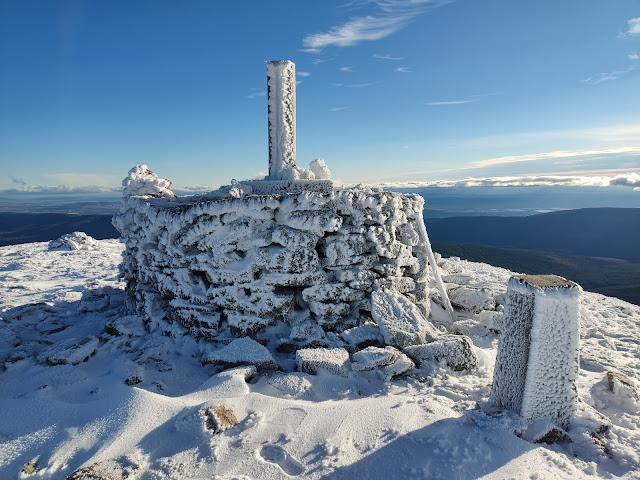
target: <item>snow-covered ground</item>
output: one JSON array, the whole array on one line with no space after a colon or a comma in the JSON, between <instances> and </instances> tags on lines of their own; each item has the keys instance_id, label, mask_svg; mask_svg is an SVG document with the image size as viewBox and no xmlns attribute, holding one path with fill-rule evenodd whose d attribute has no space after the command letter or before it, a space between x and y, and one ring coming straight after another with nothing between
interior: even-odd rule
<instances>
[{"instance_id":1,"label":"snow-covered ground","mask_svg":"<svg viewBox=\"0 0 640 480\"><path fill-rule=\"evenodd\" d=\"M320 369L317 374L274 372L257 375L253 366L225 370L200 362L220 347L188 336L168 337L157 331L147 334L139 317L125 315L123 287L117 275L123 247L118 241L104 240L73 250L49 249L47 242L0 247L0 478L54 478L206 479L345 478L640 478L640 418L637 387L627 387L615 378L613 392L608 388L607 371L618 372L638 383L640 367L640 307L585 291L581 309L580 374L578 380L579 411L564 443L549 445L526 442L517 416L507 411L489 416L477 409L489 397L509 270L453 259L438 261L459 320L452 326L440 306L432 303L434 324L472 338L478 365L470 370L457 371L433 361L389 382L376 371L363 371L344 365L343 377ZM280 365L295 365L295 353L274 357Z\"/></svg>"}]
</instances>

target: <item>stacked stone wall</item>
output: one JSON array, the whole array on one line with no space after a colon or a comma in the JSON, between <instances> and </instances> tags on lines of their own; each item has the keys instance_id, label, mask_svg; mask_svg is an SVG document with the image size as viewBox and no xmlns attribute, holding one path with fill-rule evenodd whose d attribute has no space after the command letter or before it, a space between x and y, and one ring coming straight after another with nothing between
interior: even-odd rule
<instances>
[{"instance_id":1,"label":"stacked stone wall","mask_svg":"<svg viewBox=\"0 0 640 480\"><path fill-rule=\"evenodd\" d=\"M427 253L421 238L423 199L417 195L358 189L346 189L325 193L310 192L280 195L251 195L234 198L192 201L187 196L169 200L142 196L127 197L113 222L127 245L121 269L127 285L129 307L153 325L172 325L187 329L194 335L213 338L228 330L233 336L255 336L266 328L279 322L337 332L371 321L371 293L382 287L399 292L418 306L426 318L429 312L427 285Z\"/></svg>"}]
</instances>

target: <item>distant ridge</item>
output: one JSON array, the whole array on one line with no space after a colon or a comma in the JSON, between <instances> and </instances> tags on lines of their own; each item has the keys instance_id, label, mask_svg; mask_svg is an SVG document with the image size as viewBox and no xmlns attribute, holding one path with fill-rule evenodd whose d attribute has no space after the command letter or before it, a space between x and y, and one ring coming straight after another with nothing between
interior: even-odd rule
<instances>
[{"instance_id":1,"label":"distant ridge","mask_svg":"<svg viewBox=\"0 0 640 480\"><path fill-rule=\"evenodd\" d=\"M499 248L535 250L541 252L553 252L571 255L620 259L640 263L640 209L632 208L586 208L588 209L569 210L519 217L490 216L456 217L426 219L427 229L433 242L461 245L472 245Z\"/></svg>"},{"instance_id":2,"label":"distant ridge","mask_svg":"<svg viewBox=\"0 0 640 480\"><path fill-rule=\"evenodd\" d=\"M5 246L15 244L48 241L56 239L62 235L76 231L81 231L96 239L119 238L119 233L111 224L112 215L82 215L51 213L0 213L0 246Z\"/></svg>"}]
</instances>

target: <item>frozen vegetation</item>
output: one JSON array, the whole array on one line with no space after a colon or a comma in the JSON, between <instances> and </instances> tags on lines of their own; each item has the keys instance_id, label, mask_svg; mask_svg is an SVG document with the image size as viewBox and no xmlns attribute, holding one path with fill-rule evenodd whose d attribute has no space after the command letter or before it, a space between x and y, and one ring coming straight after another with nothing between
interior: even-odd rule
<instances>
[{"instance_id":1,"label":"frozen vegetation","mask_svg":"<svg viewBox=\"0 0 640 480\"><path fill-rule=\"evenodd\" d=\"M145 479L239 478L244 479L309 478L637 478L640 467L640 425L638 385L640 366L640 306L584 291L580 308L580 369L575 380L577 403L569 428L559 429L549 420L526 422L512 410L491 409L489 401L509 279L514 273L482 264L435 257L446 288L458 292L454 323L445 312L431 271L426 278L430 315L428 319L437 336L423 344L388 346L377 322L343 318L344 331L324 329L312 315L268 326L255 341L226 334L213 341L191 335L176 321L170 329L127 312L125 286L117 272L124 246L115 240L95 241L94 249L49 249L47 242L0 247L0 478ZM411 325L411 310L395 305L394 310ZM366 277L349 280L367 283Z\"/></svg>"}]
</instances>

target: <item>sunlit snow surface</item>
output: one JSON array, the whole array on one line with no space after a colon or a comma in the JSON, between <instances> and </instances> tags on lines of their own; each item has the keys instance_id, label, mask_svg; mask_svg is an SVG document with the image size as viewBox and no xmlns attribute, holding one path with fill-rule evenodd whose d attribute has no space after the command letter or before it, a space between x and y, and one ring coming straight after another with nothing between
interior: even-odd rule
<instances>
[{"instance_id":1,"label":"sunlit snow surface","mask_svg":"<svg viewBox=\"0 0 640 480\"><path fill-rule=\"evenodd\" d=\"M385 478L541 478L640 477L640 418L637 401L623 391L614 394L607 389L606 371L615 370L638 382L640 367L640 307L585 291L582 307L581 369L578 381L579 412L569 433L572 442L550 446L530 443L512 434L519 426L515 415L501 414L473 423L465 412L488 400L498 337L488 328L498 323L510 271L455 259L440 262L448 288L458 288L458 301L466 302L457 285L468 288L466 301L473 302L473 292L489 292L499 309L468 314L459 309L457 331L473 338L479 366L470 372L456 372L434 363L397 380L384 381L372 371L350 371L347 378L322 372L317 375L275 372L246 381L253 369L241 367L221 373L200 361L216 347L187 336L176 338L145 332L139 317L126 317L117 269L123 247L116 241L99 241L94 250L48 250L47 242L0 247L0 435L0 478L64 478L84 466L106 478L160 479L165 478ZM206 427L205 407L223 405L233 412L239 423L217 434ZM590 428L607 421L614 425L599 445L589 436ZM448 321L441 307L433 305L436 324ZM21 471L32 459L39 470L30 476ZM275 361L290 366L284 354Z\"/></svg>"}]
</instances>

